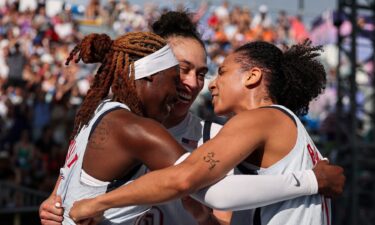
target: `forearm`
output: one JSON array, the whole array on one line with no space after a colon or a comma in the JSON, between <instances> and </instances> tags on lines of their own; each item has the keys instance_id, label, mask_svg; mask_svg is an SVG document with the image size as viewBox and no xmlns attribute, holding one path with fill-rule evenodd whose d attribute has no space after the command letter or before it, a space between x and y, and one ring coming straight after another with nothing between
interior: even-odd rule
<instances>
[{"instance_id":1,"label":"forearm","mask_svg":"<svg viewBox=\"0 0 375 225\"><path fill-rule=\"evenodd\" d=\"M301 171L289 174L279 175L236 175L228 176L215 184L192 195L195 199L212 208L222 210L240 210L256 208L282 201L306 195L309 195L318 193L318 185L314 173L310 170L306 171Z\"/></svg>"},{"instance_id":2,"label":"forearm","mask_svg":"<svg viewBox=\"0 0 375 225\"><path fill-rule=\"evenodd\" d=\"M178 166L174 167L171 167L161 170L151 172L143 176L132 182L106 194L96 197L96 203L98 203L99 209L101 211L111 208L122 207L133 205L151 205L160 203L185 196L189 193L189 185L185 184L183 178L179 177L180 170Z\"/></svg>"},{"instance_id":3,"label":"forearm","mask_svg":"<svg viewBox=\"0 0 375 225\"><path fill-rule=\"evenodd\" d=\"M132 205L150 205L162 203L174 199L180 198L194 192L215 182L222 178L228 171L222 171L217 168L214 170L207 170L208 165L205 163L197 163L197 158L201 158L199 154L194 156L186 153L177 160L175 164L179 164L183 160L184 162L178 165L166 168L161 170L153 171L124 186L104 195L98 196L95 200L99 207L99 210L105 210L110 208L121 207ZM202 173L204 170L209 171L203 174ZM189 160L185 160L190 155ZM197 174L201 174L198 177Z\"/></svg>"}]
</instances>

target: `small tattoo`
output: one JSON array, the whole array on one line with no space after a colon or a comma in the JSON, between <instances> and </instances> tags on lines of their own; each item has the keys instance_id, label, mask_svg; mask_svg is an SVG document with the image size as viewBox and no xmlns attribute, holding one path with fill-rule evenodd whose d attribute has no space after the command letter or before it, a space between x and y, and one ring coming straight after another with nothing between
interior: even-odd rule
<instances>
[{"instance_id":1,"label":"small tattoo","mask_svg":"<svg viewBox=\"0 0 375 225\"><path fill-rule=\"evenodd\" d=\"M215 167L218 162L220 162L219 160L215 160L214 157L215 156L214 152L209 152L206 157L205 155L203 158L203 160L206 162L210 164L209 170L211 170Z\"/></svg>"},{"instance_id":2,"label":"small tattoo","mask_svg":"<svg viewBox=\"0 0 375 225\"><path fill-rule=\"evenodd\" d=\"M89 147L95 149L99 150L104 149L105 146L104 145L106 142L108 138L109 130L109 126L107 121L103 120L102 120L96 128L89 141Z\"/></svg>"}]
</instances>

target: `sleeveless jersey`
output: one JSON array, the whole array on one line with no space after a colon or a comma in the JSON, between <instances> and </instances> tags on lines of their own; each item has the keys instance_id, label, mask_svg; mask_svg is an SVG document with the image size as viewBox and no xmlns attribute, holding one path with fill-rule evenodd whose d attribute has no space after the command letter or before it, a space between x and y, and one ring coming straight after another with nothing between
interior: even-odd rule
<instances>
[{"instance_id":1,"label":"sleeveless jersey","mask_svg":"<svg viewBox=\"0 0 375 225\"><path fill-rule=\"evenodd\" d=\"M233 212L231 223L233 225L282 225L286 224L291 225L331 225L331 211L330 200L321 195L317 194L316 195L304 196L259 208L251 210L246 210ZM237 169L237 173L248 173L265 175L289 173L295 171L299 171L311 169L322 157L303 125L296 115L284 106L276 105L272 105L276 108L284 112L288 115L295 121L297 128L297 138L296 143L292 150L283 158L269 168L259 168L244 161Z\"/></svg>"},{"instance_id":2,"label":"sleeveless jersey","mask_svg":"<svg viewBox=\"0 0 375 225\"><path fill-rule=\"evenodd\" d=\"M83 158L90 134L95 127L96 123L107 113L118 108L130 110L127 106L121 103L105 100L98 107L95 112L94 117L90 120L89 124L83 127L70 144L66 159L65 165L60 171L61 180L57 192L62 198L62 205L64 208L64 219L63 224L68 225L75 224L69 217L69 212L74 202L81 199L94 197L105 193L109 191L111 187L115 182L110 183L110 182L99 181L92 177L88 179L96 181L97 185L95 185L85 182L82 175L89 176L82 169ZM147 211L150 208L146 206L130 206L132 207L115 208L107 210L104 214L104 220L99 224L117 224L126 225L135 224L136 218ZM146 173L146 166L142 166L136 169L124 185L129 182Z\"/></svg>"},{"instance_id":3,"label":"sleeveless jersey","mask_svg":"<svg viewBox=\"0 0 375 225\"><path fill-rule=\"evenodd\" d=\"M214 137L218 133L222 126L218 124L204 121L191 113L189 113L184 120L174 127L168 129L169 132L187 151L191 152L199 146L204 143L204 136ZM178 200L173 200L161 205L153 206L139 221L138 225L198 225L198 224L192 215L184 209L180 199L176 199Z\"/></svg>"}]
</instances>

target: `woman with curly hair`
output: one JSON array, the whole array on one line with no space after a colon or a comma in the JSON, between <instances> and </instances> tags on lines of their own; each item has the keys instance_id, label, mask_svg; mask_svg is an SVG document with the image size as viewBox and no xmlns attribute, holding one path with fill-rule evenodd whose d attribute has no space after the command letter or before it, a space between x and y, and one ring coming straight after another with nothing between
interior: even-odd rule
<instances>
[{"instance_id":1,"label":"woman with curly hair","mask_svg":"<svg viewBox=\"0 0 375 225\"><path fill-rule=\"evenodd\" d=\"M299 171L313 168L322 157L297 116L308 112L308 104L325 89L326 74L323 67L316 58L319 54L320 47L314 47L308 42L294 46L283 52L274 45L264 42L253 42L240 47L227 57L219 68L218 77L209 85L215 112L219 115L232 115L230 119L216 136L201 146L190 155L186 154L179 159L180 164L162 170L151 172L129 184L111 192L91 199L75 202L70 214L74 221L80 221L98 215L109 208L141 204L155 204L190 194L219 180L230 170L240 163L239 170L245 173L251 172L261 174L275 175L289 173L295 174ZM275 203L275 194L269 186L276 185L271 183L263 186L249 182L231 181L230 176L223 180L230 185L237 182L237 189L224 200L222 195L228 188L215 185L198 194L204 194L205 203L210 205L209 199L220 199L224 207L220 209L242 210L253 208L254 204L250 206L248 199L264 192L270 197L269 206L258 208L253 212L244 211L236 212L233 216L231 224L330 224L330 204L321 194L315 194ZM342 191L344 179L341 168L337 168L338 179L328 181L338 184L338 192ZM295 186L301 186L301 179L294 175ZM280 193L284 189L280 187ZM267 205L261 204L255 207Z\"/></svg>"}]
</instances>

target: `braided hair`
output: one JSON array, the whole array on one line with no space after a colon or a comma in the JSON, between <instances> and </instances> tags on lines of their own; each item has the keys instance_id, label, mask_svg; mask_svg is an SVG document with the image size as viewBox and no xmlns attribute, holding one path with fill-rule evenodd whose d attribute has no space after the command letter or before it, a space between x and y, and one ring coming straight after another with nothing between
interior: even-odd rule
<instances>
[{"instance_id":1,"label":"braided hair","mask_svg":"<svg viewBox=\"0 0 375 225\"><path fill-rule=\"evenodd\" d=\"M246 71L255 66L262 68L266 74L265 78L267 83L268 93L273 101L288 108L298 115L303 115L307 113L309 108L309 102L318 96L325 89L326 79L326 73L322 64L316 59L322 50L322 46L312 46L310 40L306 40L301 44L294 45L284 52L272 44L260 41L253 42L243 45L234 51L237 53L236 62L240 63L242 70Z\"/></svg>"},{"instance_id":2,"label":"braided hair","mask_svg":"<svg viewBox=\"0 0 375 225\"><path fill-rule=\"evenodd\" d=\"M138 59L148 55L160 49L166 45L166 41L158 35L148 32L131 32L113 40L106 34L98 34L94 33L86 36L71 52L66 62L67 66L78 53L78 57L74 60L77 64L81 59L85 63L101 63L93 82L80 108L77 113L71 139L79 132L81 128L89 122L93 115L95 110L103 99L107 97L111 89L113 93L113 100L126 104L132 111L138 115L143 115L142 105L135 91L134 68L134 62ZM130 77L128 72L131 71Z\"/></svg>"}]
</instances>

